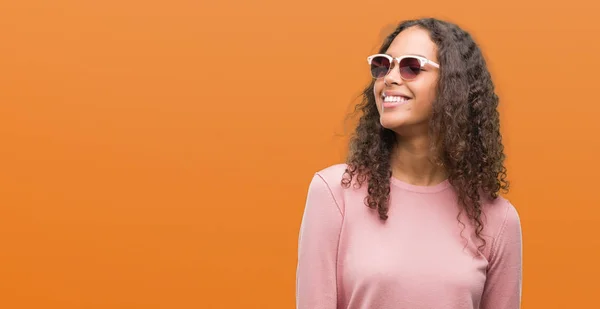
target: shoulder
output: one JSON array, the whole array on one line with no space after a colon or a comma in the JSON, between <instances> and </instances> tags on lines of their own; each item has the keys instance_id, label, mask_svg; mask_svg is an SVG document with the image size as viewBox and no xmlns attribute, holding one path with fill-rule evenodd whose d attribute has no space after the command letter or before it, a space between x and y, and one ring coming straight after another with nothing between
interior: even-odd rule
<instances>
[{"instance_id":1,"label":"shoulder","mask_svg":"<svg viewBox=\"0 0 600 309\"><path fill-rule=\"evenodd\" d=\"M484 234L492 239L492 250L502 242L521 242L521 222L519 213L517 207L505 197L500 196L493 200L486 200L483 205L482 210L484 222Z\"/></svg>"},{"instance_id":2,"label":"shoulder","mask_svg":"<svg viewBox=\"0 0 600 309\"><path fill-rule=\"evenodd\" d=\"M516 207L505 197L500 196L493 200L484 200L482 211L486 219L486 223L490 225L490 227L495 227L495 230L501 229L508 226L520 225L520 216L518 211Z\"/></svg>"},{"instance_id":3,"label":"shoulder","mask_svg":"<svg viewBox=\"0 0 600 309\"><path fill-rule=\"evenodd\" d=\"M347 167L347 164L343 163L339 163L325 167L317 171L316 174L324 180L327 184L332 185L340 184Z\"/></svg>"},{"instance_id":4,"label":"shoulder","mask_svg":"<svg viewBox=\"0 0 600 309\"><path fill-rule=\"evenodd\" d=\"M313 175L309 190L309 194L321 196L322 198L328 197L332 198L342 213L344 210L343 188L341 182L346 169L347 165L341 163L328 166L316 171Z\"/></svg>"}]
</instances>

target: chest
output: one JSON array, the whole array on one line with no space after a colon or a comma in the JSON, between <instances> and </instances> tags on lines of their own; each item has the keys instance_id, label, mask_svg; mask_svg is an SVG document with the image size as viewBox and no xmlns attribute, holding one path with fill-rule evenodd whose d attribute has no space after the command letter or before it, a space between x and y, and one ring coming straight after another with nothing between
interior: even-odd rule
<instances>
[{"instance_id":1,"label":"chest","mask_svg":"<svg viewBox=\"0 0 600 309\"><path fill-rule=\"evenodd\" d=\"M347 292L356 293L367 291L377 294L377 289L389 293L398 293L416 299L425 298L431 295L467 295L476 299L482 294L486 276L487 260L477 253L472 243L470 229L457 220L456 215L444 214L430 210L420 209L416 211L407 210L401 213L390 213L390 218L384 223L375 217L371 220L348 220L342 231L340 239L341 244L338 259L338 272L340 276L342 289ZM372 212L366 211L359 216L373 216Z\"/></svg>"}]
</instances>

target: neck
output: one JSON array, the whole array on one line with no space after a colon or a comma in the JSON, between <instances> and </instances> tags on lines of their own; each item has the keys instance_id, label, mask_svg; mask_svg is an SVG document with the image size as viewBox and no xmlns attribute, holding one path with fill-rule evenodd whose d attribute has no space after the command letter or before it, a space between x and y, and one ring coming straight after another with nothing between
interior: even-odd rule
<instances>
[{"instance_id":1,"label":"neck","mask_svg":"<svg viewBox=\"0 0 600 309\"><path fill-rule=\"evenodd\" d=\"M434 164L431 159L431 154L429 148L429 138L425 136L419 137L406 137L398 136L397 140L397 144L392 154L391 162L392 176L399 180L410 184L422 186L429 186L439 184L447 178L446 170L441 166Z\"/></svg>"}]
</instances>

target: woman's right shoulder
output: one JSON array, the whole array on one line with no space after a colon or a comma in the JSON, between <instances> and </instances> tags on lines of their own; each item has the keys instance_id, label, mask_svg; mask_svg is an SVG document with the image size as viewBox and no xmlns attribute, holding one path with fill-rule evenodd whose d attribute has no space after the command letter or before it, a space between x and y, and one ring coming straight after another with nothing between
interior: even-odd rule
<instances>
[{"instance_id":1,"label":"woman's right shoulder","mask_svg":"<svg viewBox=\"0 0 600 309\"><path fill-rule=\"evenodd\" d=\"M334 164L323 168L315 172L314 176L318 176L323 179L324 182L331 186L341 185L342 179L348 165L344 163L337 163L339 164Z\"/></svg>"},{"instance_id":2,"label":"woman's right shoulder","mask_svg":"<svg viewBox=\"0 0 600 309\"><path fill-rule=\"evenodd\" d=\"M346 169L347 165L342 163L339 163L322 168L314 173L309 188L309 195L320 196L324 198L329 195L343 212L344 196L342 183L342 179Z\"/></svg>"}]
</instances>

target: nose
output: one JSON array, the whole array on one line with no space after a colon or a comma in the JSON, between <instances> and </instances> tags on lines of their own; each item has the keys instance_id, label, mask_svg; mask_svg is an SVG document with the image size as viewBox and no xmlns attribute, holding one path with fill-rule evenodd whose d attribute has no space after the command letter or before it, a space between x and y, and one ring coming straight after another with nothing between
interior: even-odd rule
<instances>
[{"instance_id":1,"label":"nose","mask_svg":"<svg viewBox=\"0 0 600 309\"><path fill-rule=\"evenodd\" d=\"M388 73L384 78L384 80L385 84L389 86L393 84L398 85L402 83L402 79L400 76L399 65L398 65L394 62L393 61L392 66L392 67Z\"/></svg>"}]
</instances>

